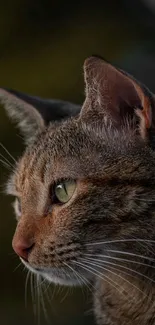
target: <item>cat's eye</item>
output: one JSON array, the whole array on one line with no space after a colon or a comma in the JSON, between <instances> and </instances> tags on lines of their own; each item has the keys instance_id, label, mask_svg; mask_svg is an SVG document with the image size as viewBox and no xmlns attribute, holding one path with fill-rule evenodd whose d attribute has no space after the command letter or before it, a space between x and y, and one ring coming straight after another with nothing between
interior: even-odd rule
<instances>
[{"instance_id":1,"label":"cat's eye","mask_svg":"<svg viewBox=\"0 0 155 325\"><path fill-rule=\"evenodd\" d=\"M70 200L73 195L76 188L76 181L74 180L66 180L56 183L53 189L54 193L54 195L56 203L62 203L62 204L66 203Z\"/></svg>"}]
</instances>

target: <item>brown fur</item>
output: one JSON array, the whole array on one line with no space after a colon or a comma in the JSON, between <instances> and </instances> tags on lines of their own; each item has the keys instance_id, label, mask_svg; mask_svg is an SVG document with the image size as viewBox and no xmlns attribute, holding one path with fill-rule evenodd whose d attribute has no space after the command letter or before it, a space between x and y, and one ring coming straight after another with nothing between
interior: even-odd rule
<instances>
[{"instance_id":1,"label":"brown fur","mask_svg":"<svg viewBox=\"0 0 155 325\"><path fill-rule=\"evenodd\" d=\"M18 222L13 241L13 247L24 241L27 245L28 260L22 262L33 271L40 273L51 281L67 284L81 283L86 280L95 286L94 297L94 307L97 323L101 325L155 325L155 230L155 164L154 141L154 102L153 97L147 89L128 75L97 58L88 58L85 64L86 99L82 109L80 115L57 124L51 123L38 132L29 145L16 167L15 172L8 185L8 192L20 198L21 204L21 216L17 217ZM53 204L50 194L52 184L62 179L73 179L77 181L76 189L71 199L64 205Z\"/></svg>"}]
</instances>

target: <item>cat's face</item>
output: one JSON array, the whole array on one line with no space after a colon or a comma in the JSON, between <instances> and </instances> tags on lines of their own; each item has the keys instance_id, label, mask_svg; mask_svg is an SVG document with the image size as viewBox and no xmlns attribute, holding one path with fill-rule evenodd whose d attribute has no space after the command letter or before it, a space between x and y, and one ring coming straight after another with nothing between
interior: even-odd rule
<instances>
[{"instance_id":1,"label":"cat's face","mask_svg":"<svg viewBox=\"0 0 155 325\"><path fill-rule=\"evenodd\" d=\"M108 249L124 249L126 244L131 253L133 248L129 244L130 240L134 238L146 239L148 235L151 236L153 217L148 216L151 199L147 203L147 198L153 198L152 190L155 185L155 156L149 145L148 129L151 128L151 118L149 97L144 95L139 85L132 87L132 96L130 94L130 82L127 90L121 90L122 99L116 92L109 94L107 104L105 100L110 87L99 84L103 81L100 75L102 68L102 61L93 57L93 61L87 62L85 69L87 88L86 100L82 109L81 113L78 117L69 119L58 124L50 124L43 128L27 148L23 156L18 163L8 185L8 192L16 197L15 208L17 219L17 226L13 241L13 247L25 265L31 270L45 276L48 280L64 284L70 284L81 283L94 276L93 270L84 261L101 254L108 256ZM94 78L96 63L100 68L92 88L91 83ZM131 123L124 122L126 108ZM135 115L133 100L137 107L142 106ZM115 71L115 80L112 89L118 88ZM127 77L123 75L123 82L129 82ZM123 111L123 120L119 110L119 105ZM106 90L106 94L101 94L101 89ZM129 240L125 245L124 240ZM131 106L129 100L131 96Z\"/></svg>"}]
</instances>

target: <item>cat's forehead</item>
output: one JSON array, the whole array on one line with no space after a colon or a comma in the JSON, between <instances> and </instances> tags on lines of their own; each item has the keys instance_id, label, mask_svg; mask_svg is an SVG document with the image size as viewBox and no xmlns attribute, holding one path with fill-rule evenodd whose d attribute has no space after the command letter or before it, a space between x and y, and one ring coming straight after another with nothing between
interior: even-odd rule
<instances>
[{"instance_id":1,"label":"cat's forehead","mask_svg":"<svg viewBox=\"0 0 155 325\"><path fill-rule=\"evenodd\" d=\"M54 180L57 178L59 173L59 177L74 177L78 174L82 173L82 165L85 165L85 161L88 161L90 166L95 161L96 153L95 146L91 143L96 139L91 139L90 135L88 135L86 131L80 123L79 124L75 121L69 121L53 129L53 125L50 125L49 127L36 137L34 143L28 146L24 154L21 158L18 165L17 170L17 175L22 184L25 180L23 179L35 177L35 179L40 178L44 181L46 180L46 173L48 178L50 173Z\"/></svg>"},{"instance_id":2,"label":"cat's forehead","mask_svg":"<svg viewBox=\"0 0 155 325\"><path fill-rule=\"evenodd\" d=\"M49 125L42 133L37 136L33 144L30 145L21 159L17 168L15 181L16 185L19 189L28 189L30 185L35 188L41 184L46 184L47 186L52 182L64 178L81 178L90 177L103 171L103 166L105 173L114 172L116 167L116 159L122 157L122 159L126 159L126 155L134 148L134 139L133 134L129 134L126 137L126 130L121 133L112 133L103 126L102 128L93 128L80 122L75 119L72 119L55 127L53 125Z\"/></svg>"}]
</instances>

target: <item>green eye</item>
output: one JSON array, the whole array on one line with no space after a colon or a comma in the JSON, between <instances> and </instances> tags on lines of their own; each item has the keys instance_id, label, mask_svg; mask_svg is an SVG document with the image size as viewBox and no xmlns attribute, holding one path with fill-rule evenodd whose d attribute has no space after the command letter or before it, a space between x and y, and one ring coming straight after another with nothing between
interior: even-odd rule
<instances>
[{"instance_id":1,"label":"green eye","mask_svg":"<svg viewBox=\"0 0 155 325\"><path fill-rule=\"evenodd\" d=\"M56 184L54 188L54 194L58 202L63 203L67 203L71 198L72 197L76 187L76 182L73 180L65 180L61 182Z\"/></svg>"}]
</instances>

